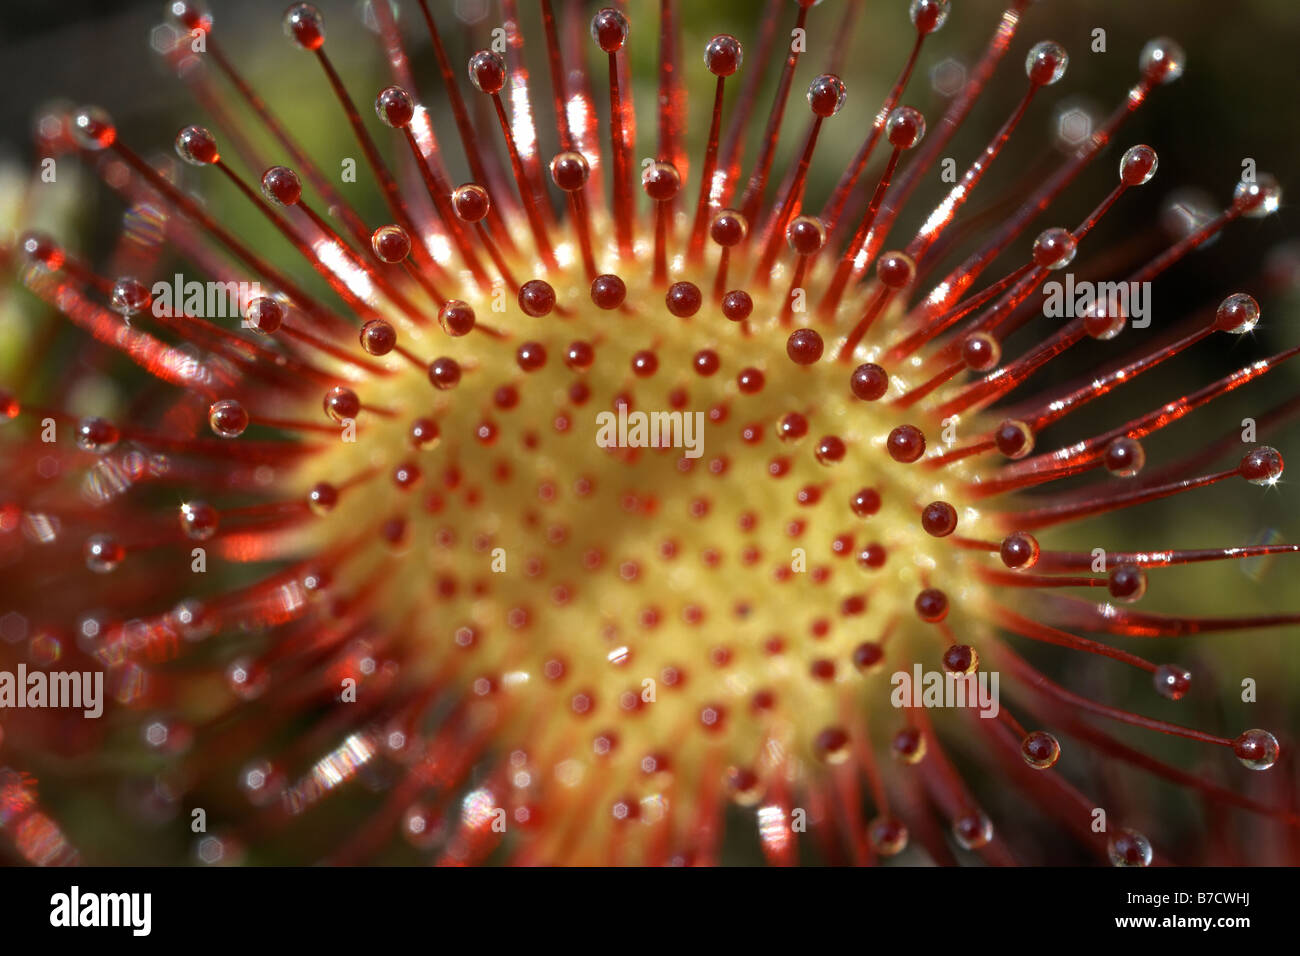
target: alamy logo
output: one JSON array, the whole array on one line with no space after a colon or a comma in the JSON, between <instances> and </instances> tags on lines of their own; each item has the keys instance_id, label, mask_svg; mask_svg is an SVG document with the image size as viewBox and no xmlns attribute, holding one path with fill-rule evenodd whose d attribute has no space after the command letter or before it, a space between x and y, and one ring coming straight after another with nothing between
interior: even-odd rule
<instances>
[{"instance_id":1,"label":"alamy logo","mask_svg":"<svg viewBox=\"0 0 1300 956\"><path fill-rule=\"evenodd\" d=\"M896 708L910 707L941 708L978 708L981 718L996 718L1000 711L999 694L1000 677L997 671L980 671L976 673L960 675L952 672L924 671L919 663L914 665L913 672L897 671L891 677L891 704Z\"/></svg>"},{"instance_id":2,"label":"alamy logo","mask_svg":"<svg viewBox=\"0 0 1300 956\"><path fill-rule=\"evenodd\" d=\"M643 448L682 447L686 458L699 458L703 453L704 412L658 412L628 411L627 405L619 404L617 415L611 411L599 412L596 417L598 428L596 443L602 448L617 447Z\"/></svg>"},{"instance_id":3,"label":"alamy logo","mask_svg":"<svg viewBox=\"0 0 1300 956\"><path fill-rule=\"evenodd\" d=\"M54 927L130 927L136 937L149 936L151 931L151 893L82 893L77 885L73 885L68 893L56 893L51 898L50 925Z\"/></svg>"},{"instance_id":4,"label":"alamy logo","mask_svg":"<svg viewBox=\"0 0 1300 956\"><path fill-rule=\"evenodd\" d=\"M161 279L151 287L153 314L158 317L185 315L202 318L223 318L242 317L249 302L264 295L258 282L184 281L183 274L175 273L171 284Z\"/></svg>"},{"instance_id":5,"label":"alamy logo","mask_svg":"<svg viewBox=\"0 0 1300 956\"><path fill-rule=\"evenodd\" d=\"M1151 282L1107 282L1075 281L1072 273L1065 273L1064 282L1050 281L1043 285L1044 298L1043 315L1049 318L1071 318L1087 316L1095 312L1100 315L1126 317L1131 328L1142 329L1150 326Z\"/></svg>"},{"instance_id":6,"label":"alamy logo","mask_svg":"<svg viewBox=\"0 0 1300 956\"><path fill-rule=\"evenodd\" d=\"M104 675L103 671L85 672L47 672L39 670L28 672L26 664L20 663L16 672L0 671L0 710L7 709L67 708L82 709L85 718L96 719L103 714L103 693Z\"/></svg>"}]
</instances>

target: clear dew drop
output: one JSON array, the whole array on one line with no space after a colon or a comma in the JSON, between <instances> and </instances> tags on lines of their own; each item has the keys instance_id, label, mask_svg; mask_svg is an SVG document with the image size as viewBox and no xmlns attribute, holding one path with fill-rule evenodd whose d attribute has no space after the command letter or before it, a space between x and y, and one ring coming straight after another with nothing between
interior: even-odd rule
<instances>
[{"instance_id":1,"label":"clear dew drop","mask_svg":"<svg viewBox=\"0 0 1300 956\"><path fill-rule=\"evenodd\" d=\"M1233 742L1233 751L1242 765L1252 770L1261 771L1270 769L1275 765L1280 755L1280 746L1275 736L1270 732L1260 729L1252 729L1244 732Z\"/></svg>"},{"instance_id":2,"label":"clear dew drop","mask_svg":"<svg viewBox=\"0 0 1300 956\"><path fill-rule=\"evenodd\" d=\"M952 830L954 838L961 847L967 850L977 850L987 845L993 839L993 826L991 820L984 814L977 810L966 813L953 821Z\"/></svg>"},{"instance_id":3,"label":"clear dew drop","mask_svg":"<svg viewBox=\"0 0 1300 956\"><path fill-rule=\"evenodd\" d=\"M244 765L239 772L238 785L253 806L267 806L279 797L284 788L285 776L270 760L257 758Z\"/></svg>"},{"instance_id":4,"label":"clear dew drop","mask_svg":"<svg viewBox=\"0 0 1300 956\"><path fill-rule=\"evenodd\" d=\"M1065 50L1059 43L1049 40L1036 43L1028 53L1025 63L1026 73L1035 84L1043 86L1055 84L1064 76L1069 62L1069 57Z\"/></svg>"},{"instance_id":5,"label":"clear dew drop","mask_svg":"<svg viewBox=\"0 0 1300 956\"><path fill-rule=\"evenodd\" d=\"M1174 701L1182 699L1189 690L1192 676L1190 671L1173 664L1163 664L1158 666L1153 675L1153 682L1156 692L1161 696Z\"/></svg>"},{"instance_id":6,"label":"clear dew drop","mask_svg":"<svg viewBox=\"0 0 1300 956\"><path fill-rule=\"evenodd\" d=\"M909 18L913 25L928 32L933 32L942 28L946 22L950 12L950 0L911 0L909 7Z\"/></svg>"},{"instance_id":7,"label":"clear dew drop","mask_svg":"<svg viewBox=\"0 0 1300 956\"><path fill-rule=\"evenodd\" d=\"M319 10L310 4L298 3L289 7L284 14L283 27L285 35L299 48L306 51L313 51L319 49L325 41L324 20Z\"/></svg>"},{"instance_id":8,"label":"clear dew drop","mask_svg":"<svg viewBox=\"0 0 1300 956\"><path fill-rule=\"evenodd\" d=\"M1156 153L1151 147L1144 145L1136 145L1125 151L1120 163L1120 178L1126 186L1135 186L1144 185L1152 179L1158 169L1158 157Z\"/></svg>"},{"instance_id":9,"label":"clear dew drop","mask_svg":"<svg viewBox=\"0 0 1300 956\"><path fill-rule=\"evenodd\" d=\"M832 74L822 74L813 80L807 91L807 100L814 113L822 117L828 117L839 113L845 105L847 98L847 86L839 77Z\"/></svg>"},{"instance_id":10,"label":"clear dew drop","mask_svg":"<svg viewBox=\"0 0 1300 956\"><path fill-rule=\"evenodd\" d=\"M915 108L908 106L899 106L890 112L885 127L886 136L892 146L902 149L911 149L918 145L924 138L926 131L926 123L923 115Z\"/></svg>"},{"instance_id":11,"label":"clear dew drop","mask_svg":"<svg viewBox=\"0 0 1300 956\"><path fill-rule=\"evenodd\" d=\"M113 450L119 442L121 436L118 428L103 418L89 417L81 420L78 424L76 434L76 443L79 449L96 454L103 455Z\"/></svg>"},{"instance_id":12,"label":"clear dew drop","mask_svg":"<svg viewBox=\"0 0 1300 956\"><path fill-rule=\"evenodd\" d=\"M110 573L116 569L125 557L125 549L113 536L106 534L98 534L89 538L84 547L84 557L86 565L90 570L100 574Z\"/></svg>"},{"instance_id":13,"label":"clear dew drop","mask_svg":"<svg viewBox=\"0 0 1300 956\"><path fill-rule=\"evenodd\" d=\"M213 432L221 438L236 438L243 434L249 422L248 414L241 404L235 399L224 399L211 404L209 411L209 424Z\"/></svg>"},{"instance_id":14,"label":"clear dew drop","mask_svg":"<svg viewBox=\"0 0 1300 956\"><path fill-rule=\"evenodd\" d=\"M1158 37L1148 42L1142 49L1139 59L1139 67L1142 75L1162 84L1171 82L1178 79L1185 69L1186 57L1184 50L1177 42L1166 37Z\"/></svg>"},{"instance_id":15,"label":"clear dew drop","mask_svg":"<svg viewBox=\"0 0 1300 956\"><path fill-rule=\"evenodd\" d=\"M248 658L242 657L232 662L226 669L226 682L229 689L244 701L251 701L261 696L269 682L269 676L265 669Z\"/></svg>"},{"instance_id":16,"label":"clear dew drop","mask_svg":"<svg viewBox=\"0 0 1300 956\"><path fill-rule=\"evenodd\" d=\"M82 148L93 151L104 150L116 141L116 129L111 116L102 108L95 106L86 106L80 108L73 114L71 128L73 139Z\"/></svg>"},{"instance_id":17,"label":"clear dew drop","mask_svg":"<svg viewBox=\"0 0 1300 956\"><path fill-rule=\"evenodd\" d=\"M1108 855L1113 866L1120 867L1146 867L1152 862L1153 856L1152 846L1146 836L1136 830L1122 829L1115 833L1108 842Z\"/></svg>"},{"instance_id":18,"label":"clear dew drop","mask_svg":"<svg viewBox=\"0 0 1300 956\"><path fill-rule=\"evenodd\" d=\"M1261 218L1276 212L1279 208L1282 194L1281 186L1272 175L1260 172L1252 182L1243 181L1238 183L1234 191L1234 202L1239 206L1245 206L1244 218Z\"/></svg>"},{"instance_id":19,"label":"clear dew drop","mask_svg":"<svg viewBox=\"0 0 1300 956\"><path fill-rule=\"evenodd\" d=\"M1103 463L1108 472L1117 477L1127 478L1135 476L1141 472L1145 464L1145 449L1138 440L1128 436L1120 436L1110 442L1104 454Z\"/></svg>"},{"instance_id":20,"label":"clear dew drop","mask_svg":"<svg viewBox=\"0 0 1300 956\"><path fill-rule=\"evenodd\" d=\"M1051 768L1058 762L1061 752L1059 741L1050 733L1040 730L1031 732L1023 739L1021 747L1021 754L1027 765L1036 769L1042 770Z\"/></svg>"},{"instance_id":21,"label":"clear dew drop","mask_svg":"<svg viewBox=\"0 0 1300 956\"><path fill-rule=\"evenodd\" d=\"M1056 270L1064 268L1072 262L1077 250L1077 243L1070 231L1059 227L1046 229L1036 237L1032 249L1032 255L1035 263L1042 268Z\"/></svg>"},{"instance_id":22,"label":"clear dew drop","mask_svg":"<svg viewBox=\"0 0 1300 956\"><path fill-rule=\"evenodd\" d=\"M902 822L892 817L882 816L874 819L868 824L867 831L868 838L875 851L882 856L895 856L906 848L909 838L909 831Z\"/></svg>"},{"instance_id":23,"label":"clear dew drop","mask_svg":"<svg viewBox=\"0 0 1300 956\"><path fill-rule=\"evenodd\" d=\"M1216 311L1215 328L1233 334L1241 334L1252 331L1258 323L1260 316L1260 309L1258 303L1252 296L1242 293L1235 293L1224 299Z\"/></svg>"},{"instance_id":24,"label":"clear dew drop","mask_svg":"<svg viewBox=\"0 0 1300 956\"><path fill-rule=\"evenodd\" d=\"M152 298L150 291L144 284L134 277L123 277L116 280L110 293L110 307L123 316L129 318L149 308Z\"/></svg>"},{"instance_id":25,"label":"clear dew drop","mask_svg":"<svg viewBox=\"0 0 1300 956\"><path fill-rule=\"evenodd\" d=\"M168 616L175 625L184 639L191 642L198 642L211 635L215 629L215 621L201 602L195 599L186 599L174 606Z\"/></svg>"}]
</instances>

